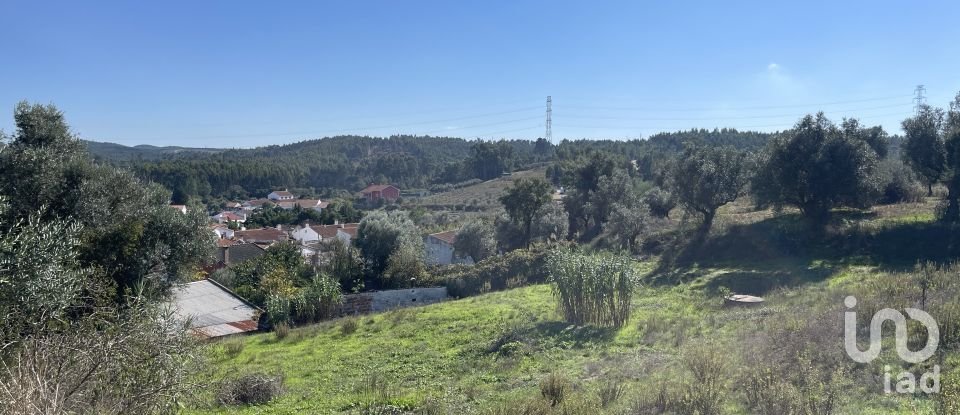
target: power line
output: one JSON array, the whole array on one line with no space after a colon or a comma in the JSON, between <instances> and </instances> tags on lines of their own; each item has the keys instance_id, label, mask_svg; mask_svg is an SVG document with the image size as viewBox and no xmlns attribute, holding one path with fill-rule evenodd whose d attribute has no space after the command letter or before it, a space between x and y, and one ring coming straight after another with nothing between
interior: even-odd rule
<instances>
[{"instance_id":1,"label":"power line","mask_svg":"<svg viewBox=\"0 0 960 415\"><path fill-rule=\"evenodd\" d=\"M699 121L725 119L758 119L773 118L794 117L798 114L793 113L789 114L747 116L727 117L729 116L704 117L664 118L651 118L629 117L603 116L591 116L575 115L565 116L565 118L597 119L620 120L651 121ZM908 104L897 104L891 105L856 109L835 110L831 112L851 112L902 107Z\"/></svg>"},{"instance_id":2,"label":"power line","mask_svg":"<svg viewBox=\"0 0 960 415\"><path fill-rule=\"evenodd\" d=\"M893 96L829 102L821 103L801 104L779 105L746 106L742 107L727 107L723 106L696 108L674 108L652 107L623 107L571 105L563 105L567 108L590 109L625 111L651 111L674 112L693 112L704 111L727 110L746 110L769 109L816 107L845 104L903 99L910 95Z\"/></svg>"},{"instance_id":3,"label":"power line","mask_svg":"<svg viewBox=\"0 0 960 415\"><path fill-rule=\"evenodd\" d=\"M676 130L676 128L669 128L645 126L594 126L565 124L561 124L560 128L575 128L586 129L609 130L639 130L643 129L650 130ZM752 128L771 128L778 127L782 129L791 129L793 124L781 123L775 124L753 125L744 125L738 126L734 125L730 125L725 128L747 129ZM901 112L878 114L862 117L857 117L858 120L881 118L895 116L901 116L906 117L910 115Z\"/></svg>"}]
</instances>

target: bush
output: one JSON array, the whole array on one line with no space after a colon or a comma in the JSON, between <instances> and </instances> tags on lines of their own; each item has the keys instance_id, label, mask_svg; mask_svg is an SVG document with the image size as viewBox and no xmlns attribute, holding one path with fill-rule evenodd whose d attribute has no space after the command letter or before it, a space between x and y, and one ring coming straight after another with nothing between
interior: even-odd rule
<instances>
[{"instance_id":1,"label":"bush","mask_svg":"<svg viewBox=\"0 0 960 415\"><path fill-rule=\"evenodd\" d=\"M217 396L217 401L222 405L257 405L266 403L274 399L282 393L282 386L283 380L281 376L272 376L260 373L245 375L235 379L226 380L221 383Z\"/></svg>"},{"instance_id":2,"label":"bush","mask_svg":"<svg viewBox=\"0 0 960 415\"><path fill-rule=\"evenodd\" d=\"M643 201L648 207L651 214L656 217L663 218L669 217L669 213L676 205L676 199L670 192L658 187L650 190L643 197Z\"/></svg>"},{"instance_id":3,"label":"bush","mask_svg":"<svg viewBox=\"0 0 960 415\"><path fill-rule=\"evenodd\" d=\"M275 337L277 341L285 339L289 335L290 331L290 326L285 323L280 323L274 326L274 331Z\"/></svg>"},{"instance_id":4,"label":"bush","mask_svg":"<svg viewBox=\"0 0 960 415\"><path fill-rule=\"evenodd\" d=\"M228 357L232 358L237 356L243 351L245 347L245 343L242 341L231 341L225 343L223 347L224 352Z\"/></svg>"},{"instance_id":5,"label":"bush","mask_svg":"<svg viewBox=\"0 0 960 415\"><path fill-rule=\"evenodd\" d=\"M619 400L623 395L625 391L625 386L620 379L610 379L601 382L597 392L601 407L605 408Z\"/></svg>"},{"instance_id":6,"label":"bush","mask_svg":"<svg viewBox=\"0 0 960 415\"><path fill-rule=\"evenodd\" d=\"M883 183L883 192L880 202L885 204L904 203L914 203L923 201L925 193L921 184L917 181L913 172L899 161L887 160L881 164L880 173Z\"/></svg>"},{"instance_id":7,"label":"bush","mask_svg":"<svg viewBox=\"0 0 960 415\"><path fill-rule=\"evenodd\" d=\"M557 249L549 257L547 266L554 293L559 301L559 307L567 322L579 325L594 324L603 326L622 327L629 318L632 293L637 283L637 278L628 258L606 254L587 255L564 249Z\"/></svg>"},{"instance_id":8,"label":"bush","mask_svg":"<svg viewBox=\"0 0 960 415\"><path fill-rule=\"evenodd\" d=\"M539 386L541 396L549 402L550 406L555 407L563 401L569 388L569 382L565 377L555 372L550 374L541 380Z\"/></svg>"},{"instance_id":9,"label":"bush","mask_svg":"<svg viewBox=\"0 0 960 415\"><path fill-rule=\"evenodd\" d=\"M343 321L340 327L340 331L342 335L348 335L353 334L357 330L359 325L356 320L357 319L349 318Z\"/></svg>"},{"instance_id":10,"label":"bush","mask_svg":"<svg viewBox=\"0 0 960 415\"><path fill-rule=\"evenodd\" d=\"M679 403L678 412L691 414L712 415L720 414L724 404L724 398L728 394L727 381L729 365L728 357L723 348L710 344L703 344L688 350L683 357L683 363L690 375L689 380L685 383Z\"/></svg>"},{"instance_id":11,"label":"bush","mask_svg":"<svg viewBox=\"0 0 960 415\"><path fill-rule=\"evenodd\" d=\"M484 293L546 282L547 278L546 263L547 249L543 246L535 246L528 249L518 249L501 256L490 257L472 266L448 267L447 274L443 277L450 296L463 298Z\"/></svg>"}]
</instances>

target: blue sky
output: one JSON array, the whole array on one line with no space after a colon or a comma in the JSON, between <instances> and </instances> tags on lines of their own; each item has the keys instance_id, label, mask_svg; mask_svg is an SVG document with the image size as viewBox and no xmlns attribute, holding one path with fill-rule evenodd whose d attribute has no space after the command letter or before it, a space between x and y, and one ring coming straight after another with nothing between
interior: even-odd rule
<instances>
[{"instance_id":1,"label":"blue sky","mask_svg":"<svg viewBox=\"0 0 960 415\"><path fill-rule=\"evenodd\" d=\"M242 147L287 143L334 134L388 135L402 133L491 138L535 138L543 135L545 96L553 96L553 138L634 138L677 129L725 127L770 131L790 127L803 113L822 110L837 121L850 115L899 133L899 122L911 113L911 95L916 84L926 84L930 104L943 105L960 89L960 2L808 1L791 5L784 2L631 2L509 2L409 1L324 2L171 1L155 2L0 1L0 110L0 129L12 132L12 108L20 100L57 104L82 138L128 144Z\"/></svg>"}]
</instances>

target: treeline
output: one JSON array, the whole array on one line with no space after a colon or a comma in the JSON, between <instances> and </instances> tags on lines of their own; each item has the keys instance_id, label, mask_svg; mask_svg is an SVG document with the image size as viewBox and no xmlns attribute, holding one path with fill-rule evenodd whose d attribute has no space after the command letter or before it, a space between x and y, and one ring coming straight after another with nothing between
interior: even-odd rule
<instances>
[{"instance_id":1,"label":"treeline","mask_svg":"<svg viewBox=\"0 0 960 415\"><path fill-rule=\"evenodd\" d=\"M216 154L181 153L159 160L132 160L125 163L144 178L164 185L173 191L175 202L182 202L191 197L238 199L263 195L276 188L292 188L305 195L329 197L359 190L371 183L389 183L404 188L429 188L436 185L457 183L477 178L488 179L540 160L548 160L551 149L547 142L513 141L485 142L446 137L414 136L394 136L387 138L360 136L338 136L280 146L227 150Z\"/></svg>"},{"instance_id":2,"label":"treeline","mask_svg":"<svg viewBox=\"0 0 960 415\"><path fill-rule=\"evenodd\" d=\"M275 145L250 149L236 149L217 152L182 151L135 158L113 146L101 145L89 147L97 156L131 168L146 179L163 184L174 193L174 202L183 203L193 196L206 200L221 198L234 200L263 195L276 188L289 188L308 196L334 197L357 191L370 183L390 183L405 189L429 189L439 191L464 182L493 179L505 172L526 168L537 163L577 159L588 153L602 152L637 161L648 171L656 170L656 160L667 154L677 153L689 142L713 145L730 145L739 149L755 149L769 139L770 134L727 129L716 129L657 134L648 140L567 140L555 145L543 139L534 140L467 141L461 138L399 135L386 138L362 136L337 136L279 146Z\"/></svg>"}]
</instances>

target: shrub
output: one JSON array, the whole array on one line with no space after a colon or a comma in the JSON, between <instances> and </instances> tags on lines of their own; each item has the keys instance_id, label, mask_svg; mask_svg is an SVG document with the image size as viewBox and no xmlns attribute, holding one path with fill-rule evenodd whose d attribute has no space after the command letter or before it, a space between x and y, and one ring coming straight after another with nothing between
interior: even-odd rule
<instances>
[{"instance_id":1,"label":"shrub","mask_svg":"<svg viewBox=\"0 0 960 415\"><path fill-rule=\"evenodd\" d=\"M727 355L722 348L711 344L702 344L685 351L683 358L683 363L690 375L690 380L684 384L683 392L678 403L680 413L695 413L703 415L715 415L721 413L725 397L728 393L726 385L729 366Z\"/></svg>"},{"instance_id":2,"label":"shrub","mask_svg":"<svg viewBox=\"0 0 960 415\"><path fill-rule=\"evenodd\" d=\"M555 407L563 401L569 388L569 382L565 377L555 372L550 374L541 380L539 386L541 396L549 402L550 406Z\"/></svg>"},{"instance_id":3,"label":"shrub","mask_svg":"<svg viewBox=\"0 0 960 415\"><path fill-rule=\"evenodd\" d=\"M345 319L342 323L340 327L340 331L342 335L349 335L354 333L358 328L358 324L356 319L351 318L349 319Z\"/></svg>"},{"instance_id":4,"label":"shrub","mask_svg":"<svg viewBox=\"0 0 960 415\"><path fill-rule=\"evenodd\" d=\"M625 391L625 386L620 379L610 379L601 382L597 391L597 393L601 407L605 408L619 400L623 395Z\"/></svg>"},{"instance_id":5,"label":"shrub","mask_svg":"<svg viewBox=\"0 0 960 415\"><path fill-rule=\"evenodd\" d=\"M226 380L221 383L217 396L217 401L222 405L257 405L266 403L279 396L282 391L283 378L279 376L272 376L260 373L246 375L233 379Z\"/></svg>"},{"instance_id":6,"label":"shrub","mask_svg":"<svg viewBox=\"0 0 960 415\"><path fill-rule=\"evenodd\" d=\"M901 163L893 160L886 160L881 164L880 173L883 183L883 192L880 202L885 204L904 203L913 203L922 201L925 193L923 188L916 179L912 171Z\"/></svg>"},{"instance_id":7,"label":"shrub","mask_svg":"<svg viewBox=\"0 0 960 415\"><path fill-rule=\"evenodd\" d=\"M631 266L631 262L628 258L606 254L587 255L564 249L557 249L549 257L547 266L554 293L559 301L559 307L567 322L579 325L590 324L617 327L622 327L629 318L631 297L637 282L637 278Z\"/></svg>"},{"instance_id":8,"label":"shrub","mask_svg":"<svg viewBox=\"0 0 960 415\"><path fill-rule=\"evenodd\" d=\"M232 341L224 343L223 348L224 352L228 357L232 358L238 355L244 350L245 346L245 342L241 341Z\"/></svg>"},{"instance_id":9,"label":"shrub","mask_svg":"<svg viewBox=\"0 0 960 415\"><path fill-rule=\"evenodd\" d=\"M472 266L448 267L448 274L443 277L449 293L452 297L464 297L528 285L546 282L547 278L546 265L547 249L543 246L535 246L528 249L518 249L501 256L490 257Z\"/></svg>"},{"instance_id":10,"label":"shrub","mask_svg":"<svg viewBox=\"0 0 960 415\"><path fill-rule=\"evenodd\" d=\"M668 218L670 212L676 205L676 199L670 192L658 187L652 189L643 195L643 201L648 207L650 212L653 216L661 218Z\"/></svg>"},{"instance_id":11,"label":"shrub","mask_svg":"<svg viewBox=\"0 0 960 415\"><path fill-rule=\"evenodd\" d=\"M274 332L276 340L283 340L289 335L290 331L290 326L285 323L279 323L274 326Z\"/></svg>"}]
</instances>

